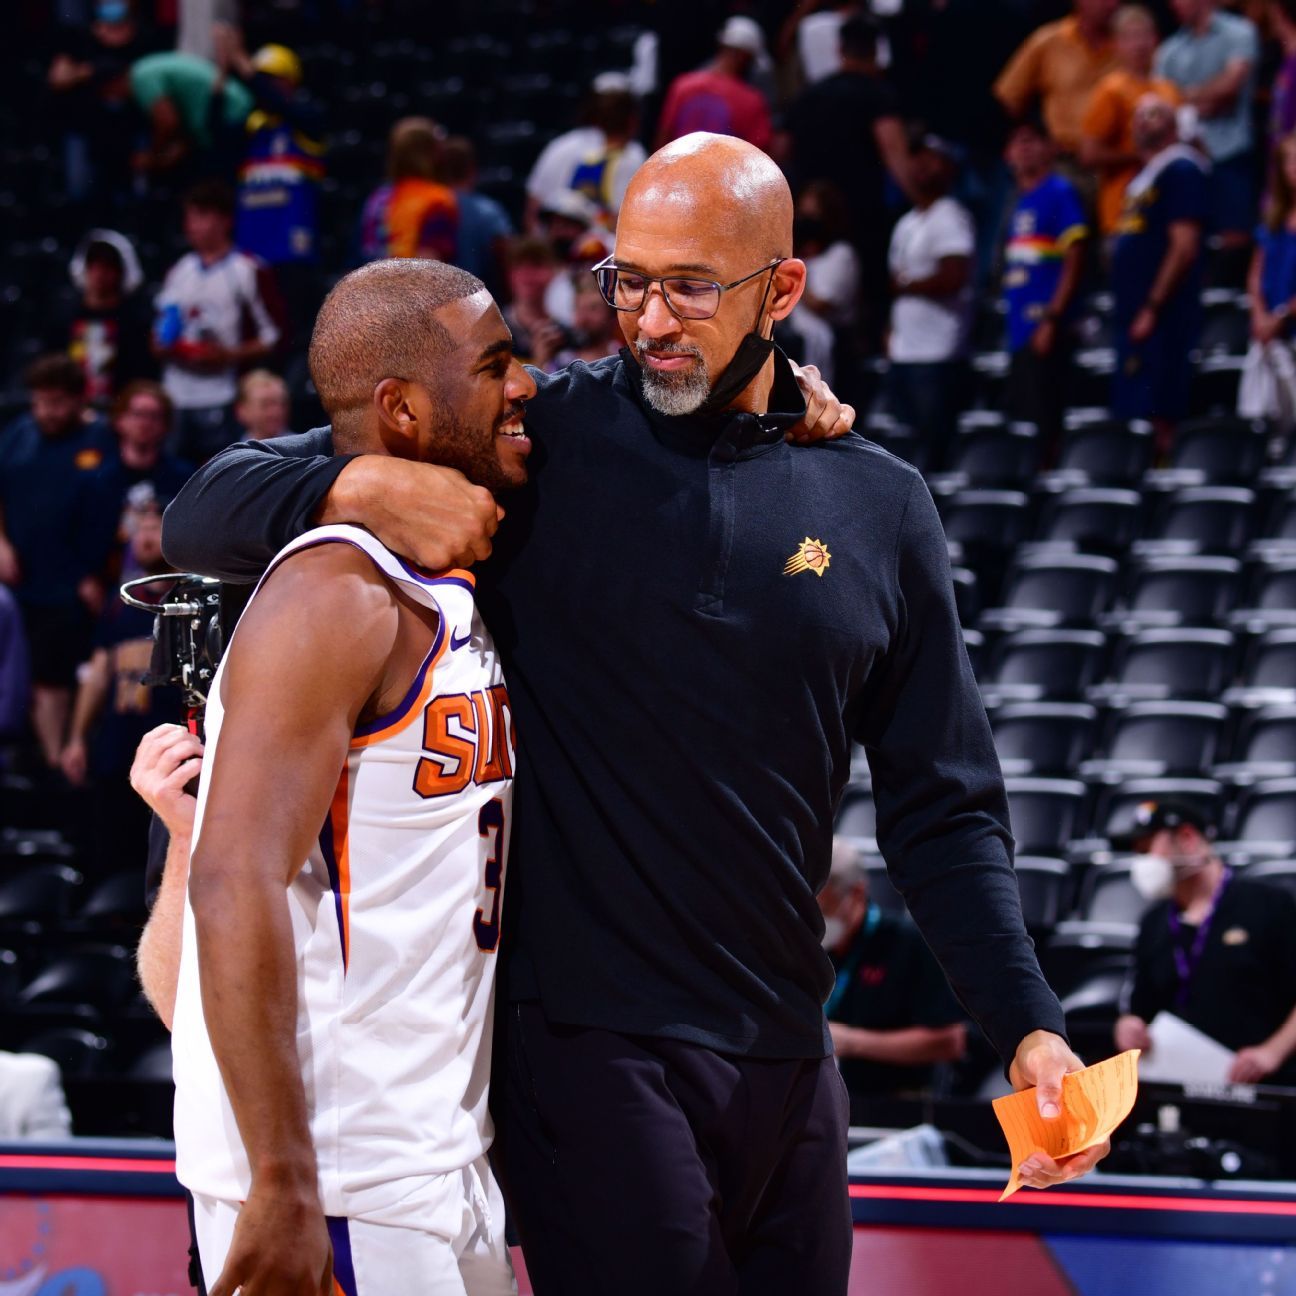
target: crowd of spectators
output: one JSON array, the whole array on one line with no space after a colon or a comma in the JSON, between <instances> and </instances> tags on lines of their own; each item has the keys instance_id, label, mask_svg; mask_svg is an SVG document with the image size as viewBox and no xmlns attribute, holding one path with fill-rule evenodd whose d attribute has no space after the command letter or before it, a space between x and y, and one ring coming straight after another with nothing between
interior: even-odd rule
<instances>
[{"instance_id":1,"label":"crowd of spectators","mask_svg":"<svg viewBox=\"0 0 1296 1296\"><path fill-rule=\"evenodd\" d=\"M64 0L26 30L47 52L39 115L78 234L62 250L70 288L54 293L6 381L28 406L0 431L0 742L41 776L83 790L127 857L145 829L126 802L129 750L161 715L179 718L179 699L146 684L148 616L124 610L113 594L121 579L160 570L159 515L193 466L234 441L300 430L313 407L303 357L316 305L339 273L376 256L428 256L455 262L480 276L500 299L520 356L548 371L617 352L621 335L589 269L612 251L618 204L648 149L697 129L738 135L769 151L787 172L796 198L795 250L808 264L807 293L778 337L794 358L817 364L844 398L913 431L937 467L966 407L981 400L973 351L999 353L1006 381L991 399L1057 444L1076 352L1100 323L1112 350L1106 404L1115 415L1152 420L1164 451L1185 414L1205 283L1248 292L1251 348L1237 398L1242 411L1296 423L1296 369L1289 343L1296 279L1296 0L1166 0L1118 5L1116 0L821 0L540 6L575 31L607 19L638 30L618 64L580 66L580 110L484 132L412 89L352 119L311 58L316 24L435 43L444 33L416 7L391 0L284 0L271 18L228 4L157 0ZM370 159L386 137L385 176L371 168L350 207L339 211L333 166L355 181L355 133ZM504 60L491 74L500 101L530 93ZM467 6L451 6L459 32L474 30Z\"/></svg>"}]
</instances>

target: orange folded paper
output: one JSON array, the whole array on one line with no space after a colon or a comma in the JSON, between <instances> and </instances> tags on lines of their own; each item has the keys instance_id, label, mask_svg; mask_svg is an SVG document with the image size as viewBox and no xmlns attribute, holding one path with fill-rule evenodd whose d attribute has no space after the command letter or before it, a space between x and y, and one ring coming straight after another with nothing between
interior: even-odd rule
<instances>
[{"instance_id":1,"label":"orange folded paper","mask_svg":"<svg viewBox=\"0 0 1296 1296\"><path fill-rule=\"evenodd\" d=\"M1017 1170L1033 1151L1041 1151L1056 1160L1085 1150L1105 1140L1131 1111L1137 1094L1139 1049L1130 1050L1077 1072L1064 1075L1062 1090L1062 1115L1049 1121L1040 1116L1034 1087L994 1100L992 1105L1009 1144L1012 1161L1011 1177L999 1201L1003 1201L1022 1187Z\"/></svg>"}]
</instances>

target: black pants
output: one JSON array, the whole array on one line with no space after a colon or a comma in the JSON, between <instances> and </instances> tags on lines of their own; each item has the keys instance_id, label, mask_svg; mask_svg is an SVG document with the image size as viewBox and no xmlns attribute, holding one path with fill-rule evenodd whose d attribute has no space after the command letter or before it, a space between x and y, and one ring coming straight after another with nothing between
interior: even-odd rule
<instances>
[{"instance_id":1,"label":"black pants","mask_svg":"<svg viewBox=\"0 0 1296 1296\"><path fill-rule=\"evenodd\" d=\"M535 1002L500 1006L507 1018L492 1086L496 1136L493 1159L537 1296L768 1296L842 1296L847 1286L853 1237L845 1167L847 1098L833 1058L789 1061L735 1057L680 1042L551 1024Z\"/></svg>"}]
</instances>

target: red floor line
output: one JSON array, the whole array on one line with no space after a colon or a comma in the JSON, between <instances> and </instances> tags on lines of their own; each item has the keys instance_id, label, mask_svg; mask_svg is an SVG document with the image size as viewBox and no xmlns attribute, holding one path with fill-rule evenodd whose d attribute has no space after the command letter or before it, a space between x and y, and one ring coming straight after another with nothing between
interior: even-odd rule
<instances>
[{"instance_id":1,"label":"red floor line","mask_svg":"<svg viewBox=\"0 0 1296 1296\"><path fill-rule=\"evenodd\" d=\"M125 1159L39 1155L0 1155L0 1170L34 1170L151 1173L175 1176L175 1160Z\"/></svg>"},{"instance_id":2,"label":"red floor line","mask_svg":"<svg viewBox=\"0 0 1296 1296\"><path fill-rule=\"evenodd\" d=\"M1106 1194L1066 1194L1046 1195L1034 1193L1015 1197L1013 1204L1029 1206L1151 1210L1176 1210L1218 1213L1296 1216L1296 1202L1272 1202L1238 1199L1210 1199L1174 1196L1145 1196ZM992 1189L931 1188L851 1184L849 1191L852 1198L980 1204L997 1203L999 1194Z\"/></svg>"}]
</instances>

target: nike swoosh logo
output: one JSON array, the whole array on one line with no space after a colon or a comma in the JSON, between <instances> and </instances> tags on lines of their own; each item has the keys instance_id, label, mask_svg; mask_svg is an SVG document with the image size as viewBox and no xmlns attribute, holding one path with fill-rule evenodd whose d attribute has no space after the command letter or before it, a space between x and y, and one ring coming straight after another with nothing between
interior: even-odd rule
<instances>
[{"instance_id":1,"label":"nike swoosh logo","mask_svg":"<svg viewBox=\"0 0 1296 1296\"><path fill-rule=\"evenodd\" d=\"M471 632L465 634L462 638L458 638L453 630L450 639L450 645L451 651L456 651L470 641L471 637Z\"/></svg>"}]
</instances>

